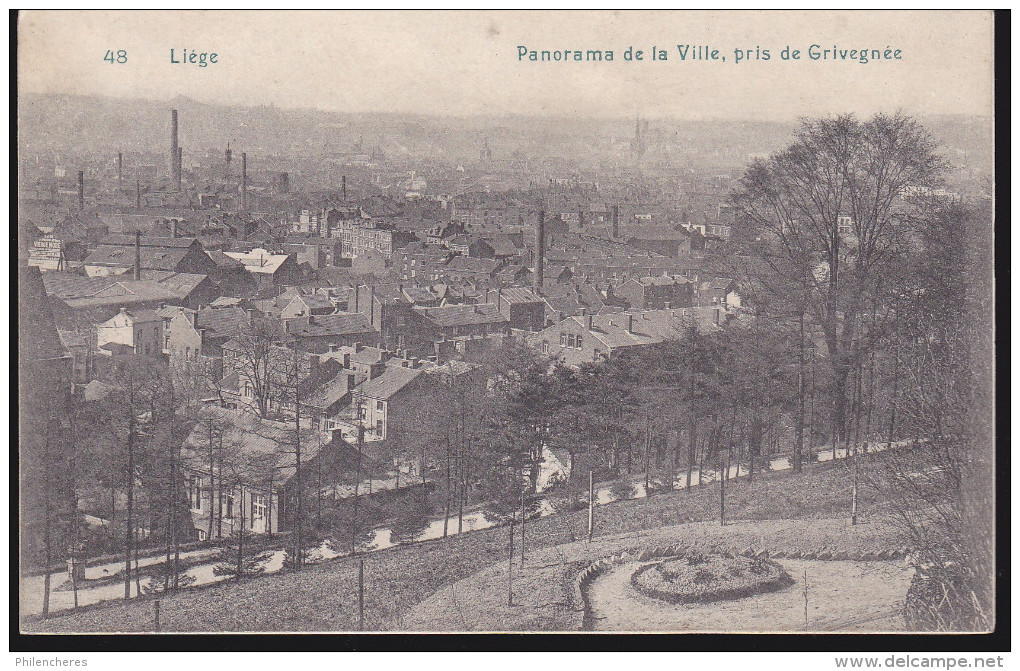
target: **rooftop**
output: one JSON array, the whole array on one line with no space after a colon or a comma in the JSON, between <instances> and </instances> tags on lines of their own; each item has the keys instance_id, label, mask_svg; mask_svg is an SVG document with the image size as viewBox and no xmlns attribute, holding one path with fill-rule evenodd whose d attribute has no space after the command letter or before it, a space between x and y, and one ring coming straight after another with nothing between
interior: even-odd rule
<instances>
[{"instance_id":1,"label":"rooftop","mask_svg":"<svg viewBox=\"0 0 1020 671\"><path fill-rule=\"evenodd\" d=\"M365 381L357 388L366 398L382 400L388 399L400 391L421 374L422 370L395 366L387 366L382 374L374 379Z\"/></svg>"},{"instance_id":2,"label":"rooftop","mask_svg":"<svg viewBox=\"0 0 1020 671\"><path fill-rule=\"evenodd\" d=\"M501 315L494 304L476 304L472 305L455 305L431 308L424 308L416 307L415 311L426 319L441 327L448 327L479 324L509 323L507 319Z\"/></svg>"},{"instance_id":3,"label":"rooftop","mask_svg":"<svg viewBox=\"0 0 1020 671\"><path fill-rule=\"evenodd\" d=\"M375 329L364 314L340 312L329 315L321 315L303 317L286 321L286 327L289 334L301 337L325 337L341 335L354 335L364 333L375 333Z\"/></svg>"}]
</instances>

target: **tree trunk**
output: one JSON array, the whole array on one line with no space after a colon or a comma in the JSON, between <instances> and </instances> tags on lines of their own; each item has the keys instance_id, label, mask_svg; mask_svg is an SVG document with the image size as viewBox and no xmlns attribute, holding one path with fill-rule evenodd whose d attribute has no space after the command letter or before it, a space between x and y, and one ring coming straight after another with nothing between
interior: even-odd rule
<instances>
[{"instance_id":1,"label":"tree trunk","mask_svg":"<svg viewBox=\"0 0 1020 671\"><path fill-rule=\"evenodd\" d=\"M804 314L801 310L799 317L798 386L798 409L796 423L796 436L793 466L794 472L802 472L805 414L805 381L804 332Z\"/></svg>"},{"instance_id":2,"label":"tree trunk","mask_svg":"<svg viewBox=\"0 0 1020 671\"><path fill-rule=\"evenodd\" d=\"M300 412L300 364L298 360L298 347L295 345L295 370L294 387L295 409L295 461L296 499L295 516L295 569L300 570L303 564L303 491L301 445Z\"/></svg>"},{"instance_id":3,"label":"tree trunk","mask_svg":"<svg viewBox=\"0 0 1020 671\"><path fill-rule=\"evenodd\" d=\"M213 534L216 508L214 504L215 494L215 453L213 445L212 427L210 423L208 430L209 463L210 467L210 484L209 488L210 496L210 505L209 518L207 532L207 539L211 540L214 536Z\"/></svg>"},{"instance_id":4,"label":"tree trunk","mask_svg":"<svg viewBox=\"0 0 1020 671\"><path fill-rule=\"evenodd\" d=\"M134 479L134 468L135 410L132 402L129 407L127 446L127 469L126 473L127 483L127 488L125 548L125 566L124 599L130 599L131 579L131 566L133 531L133 501Z\"/></svg>"},{"instance_id":5,"label":"tree trunk","mask_svg":"<svg viewBox=\"0 0 1020 671\"><path fill-rule=\"evenodd\" d=\"M451 464L452 459L449 435L447 435L446 442L446 477L445 500L445 506L443 532L443 538L448 537L448 532L449 520L451 512L452 495Z\"/></svg>"},{"instance_id":6,"label":"tree trunk","mask_svg":"<svg viewBox=\"0 0 1020 671\"><path fill-rule=\"evenodd\" d=\"M697 442L697 423L692 411L691 424L690 428L688 458L686 477L686 488L689 493L692 486L692 471L696 462ZM701 477L699 472L699 483Z\"/></svg>"},{"instance_id":7,"label":"tree trunk","mask_svg":"<svg viewBox=\"0 0 1020 671\"><path fill-rule=\"evenodd\" d=\"M50 496L50 447L49 443L50 427L50 419L48 419L45 428L44 443L45 447L44 452L43 467L44 489L44 571L45 569L43 603L42 614L45 619L49 616L49 605L51 586L51 565L52 561L51 540L51 525L52 509Z\"/></svg>"},{"instance_id":8,"label":"tree trunk","mask_svg":"<svg viewBox=\"0 0 1020 671\"><path fill-rule=\"evenodd\" d=\"M239 515L238 538L238 549L235 580L239 581L242 579L244 571L243 562L243 548L245 517L244 487L241 483L240 488Z\"/></svg>"},{"instance_id":9,"label":"tree trunk","mask_svg":"<svg viewBox=\"0 0 1020 671\"><path fill-rule=\"evenodd\" d=\"M899 349L897 344L893 356L894 361L893 380L893 384L890 413L889 433L888 437L887 448L891 448L894 440L895 425L896 419L896 412L898 400L899 366Z\"/></svg>"}]
</instances>

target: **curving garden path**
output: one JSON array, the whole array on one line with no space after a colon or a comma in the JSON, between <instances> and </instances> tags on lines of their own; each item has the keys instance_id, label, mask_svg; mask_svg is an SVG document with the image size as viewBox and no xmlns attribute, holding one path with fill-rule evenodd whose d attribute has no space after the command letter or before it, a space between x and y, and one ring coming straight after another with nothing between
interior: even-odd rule
<instances>
[{"instance_id":1,"label":"curving garden path","mask_svg":"<svg viewBox=\"0 0 1020 671\"><path fill-rule=\"evenodd\" d=\"M674 606L639 594L630 587L630 576L642 563L635 558L597 577L584 588L590 606L587 610L576 588L577 575L598 559L625 552L633 554L674 543L737 553L750 547L774 552L816 552L823 548L840 557L880 552L899 547L895 529L876 523L851 526L841 519L816 519L735 521L724 527L717 523L693 523L598 538L591 545L582 541L543 548L527 555L523 565L517 555L512 567L513 604L509 606L510 586L507 561L497 563L442 589L410 609L390 628L410 631L576 631L586 627L607 631L870 631L896 631L903 628L899 610L908 589L912 572L902 558L884 561L777 559L797 582L778 593L712 605ZM804 626L802 569L809 570L809 628Z\"/></svg>"}]
</instances>

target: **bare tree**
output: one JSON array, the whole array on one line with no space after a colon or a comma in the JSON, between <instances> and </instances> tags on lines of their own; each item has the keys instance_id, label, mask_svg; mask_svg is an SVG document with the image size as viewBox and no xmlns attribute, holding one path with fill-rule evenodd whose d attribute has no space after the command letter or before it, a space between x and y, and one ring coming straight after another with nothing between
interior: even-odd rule
<instances>
[{"instance_id":1,"label":"bare tree","mask_svg":"<svg viewBox=\"0 0 1020 671\"><path fill-rule=\"evenodd\" d=\"M833 387L832 422L839 437L846 441L848 426L848 378L873 338L860 338L865 308L883 294L881 277L895 274L909 242L905 224L913 207L908 195L909 187L932 185L944 170L944 162L936 155L934 142L915 120L899 114L890 116L880 114L863 123L851 115L804 122L795 142L767 160L757 160L747 169L733 200L740 213L741 236L762 263L759 280L778 295L806 292L807 309L822 332L826 344Z\"/></svg>"}]
</instances>

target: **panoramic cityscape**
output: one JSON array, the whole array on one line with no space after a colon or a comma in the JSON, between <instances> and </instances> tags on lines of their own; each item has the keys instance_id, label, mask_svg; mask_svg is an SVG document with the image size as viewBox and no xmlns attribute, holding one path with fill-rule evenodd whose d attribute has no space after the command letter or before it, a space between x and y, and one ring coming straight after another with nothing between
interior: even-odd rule
<instances>
[{"instance_id":1,"label":"panoramic cityscape","mask_svg":"<svg viewBox=\"0 0 1020 671\"><path fill-rule=\"evenodd\" d=\"M687 119L656 115L455 114L356 112L205 101L172 92L162 98L30 91L18 94L17 219L20 475L20 629L26 633L211 632L982 632L994 630L993 122L990 116L872 110L776 120Z\"/></svg>"}]
</instances>

